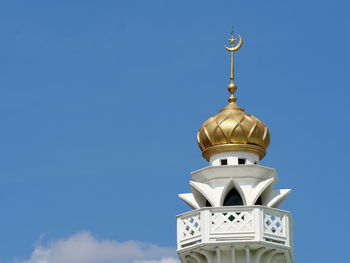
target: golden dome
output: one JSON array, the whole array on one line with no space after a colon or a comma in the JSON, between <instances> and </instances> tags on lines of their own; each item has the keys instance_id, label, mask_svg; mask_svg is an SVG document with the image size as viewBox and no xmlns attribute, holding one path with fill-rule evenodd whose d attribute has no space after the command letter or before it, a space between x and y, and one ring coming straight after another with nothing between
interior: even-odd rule
<instances>
[{"instance_id":1,"label":"golden dome","mask_svg":"<svg viewBox=\"0 0 350 263\"><path fill-rule=\"evenodd\" d=\"M268 129L263 122L251 115L246 113L235 102L231 102L216 115L208 119L200 128L197 134L197 141L202 153L203 157L209 161L210 157L214 154L222 152L237 151L250 152L256 154L261 159L265 156L267 147L269 146L270 140L270 135Z\"/></svg>"},{"instance_id":2,"label":"golden dome","mask_svg":"<svg viewBox=\"0 0 350 263\"><path fill-rule=\"evenodd\" d=\"M204 158L209 161L211 156L218 153L234 151L248 152L256 154L261 159L265 156L267 147L269 146L270 140L270 135L268 129L265 124L255 117L247 113L235 103L236 99L233 95L237 88L237 87L233 82L234 77L233 66L233 53L241 47L242 43L241 37L239 35L239 42L236 47L228 48L225 46L226 49L231 52L231 81L227 88L231 94L228 100L229 104L216 115L208 119L200 128L197 134L197 141ZM236 39L234 39L232 33L232 38L228 40L233 45Z\"/></svg>"}]
</instances>

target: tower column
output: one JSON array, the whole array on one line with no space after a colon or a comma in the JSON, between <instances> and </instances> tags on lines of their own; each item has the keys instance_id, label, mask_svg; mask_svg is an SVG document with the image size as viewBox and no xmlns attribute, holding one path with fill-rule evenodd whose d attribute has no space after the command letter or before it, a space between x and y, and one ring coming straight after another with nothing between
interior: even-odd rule
<instances>
[{"instance_id":1,"label":"tower column","mask_svg":"<svg viewBox=\"0 0 350 263\"><path fill-rule=\"evenodd\" d=\"M236 262L235 247L231 247L231 255L232 263L236 263Z\"/></svg>"},{"instance_id":2,"label":"tower column","mask_svg":"<svg viewBox=\"0 0 350 263\"><path fill-rule=\"evenodd\" d=\"M217 259L216 263L221 263L221 252L219 247L216 247L216 259Z\"/></svg>"},{"instance_id":3,"label":"tower column","mask_svg":"<svg viewBox=\"0 0 350 263\"><path fill-rule=\"evenodd\" d=\"M248 246L246 247L245 247L246 261L246 263L250 263L251 262L250 259L250 250Z\"/></svg>"}]
</instances>

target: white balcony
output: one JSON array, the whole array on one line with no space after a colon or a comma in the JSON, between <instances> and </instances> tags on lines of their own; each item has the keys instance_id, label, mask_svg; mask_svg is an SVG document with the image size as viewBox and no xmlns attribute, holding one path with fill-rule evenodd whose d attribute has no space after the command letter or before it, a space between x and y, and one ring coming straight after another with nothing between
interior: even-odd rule
<instances>
[{"instance_id":1,"label":"white balcony","mask_svg":"<svg viewBox=\"0 0 350 263\"><path fill-rule=\"evenodd\" d=\"M291 248L292 242L292 220L289 212L278 209L270 208L263 206L233 206L229 207L213 207L203 208L182 214L177 216L177 240L178 252L199 246L208 245L217 245L222 242L234 244L237 243L263 243L286 248Z\"/></svg>"}]
</instances>

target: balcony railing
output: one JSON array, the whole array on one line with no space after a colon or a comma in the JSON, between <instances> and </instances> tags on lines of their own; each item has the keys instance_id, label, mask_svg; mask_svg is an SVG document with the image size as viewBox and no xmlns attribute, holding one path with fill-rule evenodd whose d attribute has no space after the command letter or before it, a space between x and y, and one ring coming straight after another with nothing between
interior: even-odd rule
<instances>
[{"instance_id":1,"label":"balcony railing","mask_svg":"<svg viewBox=\"0 0 350 263\"><path fill-rule=\"evenodd\" d=\"M292 223L289 212L277 209L274 209L262 206L233 206L227 207L203 208L196 210L177 216L177 236L178 250L193 246L197 244L206 243L229 242L258 241L263 241L286 246L290 246L291 242L290 233L291 233Z\"/></svg>"}]
</instances>

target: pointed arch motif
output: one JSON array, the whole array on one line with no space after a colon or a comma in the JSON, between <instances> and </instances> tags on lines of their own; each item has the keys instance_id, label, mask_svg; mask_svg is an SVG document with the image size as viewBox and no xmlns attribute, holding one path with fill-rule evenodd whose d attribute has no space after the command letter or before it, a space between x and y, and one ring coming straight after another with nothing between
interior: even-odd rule
<instances>
[{"instance_id":1,"label":"pointed arch motif","mask_svg":"<svg viewBox=\"0 0 350 263\"><path fill-rule=\"evenodd\" d=\"M205 207L205 205L207 200L197 188L192 185L190 181L190 183L191 191L195 200L198 204L199 207L202 208L200 207Z\"/></svg>"},{"instance_id":2,"label":"pointed arch motif","mask_svg":"<svg viewBox=\"0 0 350 263\"><path fill-rule=\"evenodd\" d=\"M233 188L235 188L237 192L238 192L242 200L243 205L245 205L247 204L245 195L238 182L233 178L231 178L231 179L225 186L221 194L220 201L220 206L223 206L226 197Z\"/></svg>"},{"instance_id":3,"label":"pointed arch motif","mask_svg":"<svg viewBox=\"0 0 350 263\"><path fill-rule=\"evenodd\" d=\"M271 179L268 179L258 183L255 187L251 192L249 197L250 197L248 201L247 199L247 205L254 205L258 199L262 194L268 187L269 186L274 182L274 178L269 178ZM262 203L263 205L265 204L263 203Z\"/></svg>"},{"instance_id":4,"label":"pointed arch motif","mask_svg":"<svg viewBox=\"0 0 350 263\"><path fill-rule=\"evenodd\" d=\"M195 199L196 199L200 206L201 207L205 207L207 206L206 201L207 201L214 207L218 205L217 199L216 197L216 193L209 185L202 183L191 181L190 180L190 185ZM203 197L201 197L197 194L199 194ZM202 201L198 201L199 198Z\"/></svg>"},{"instance_id":5,"label":"pointed arch motif","mask_svg":"<svg viewBox=\"0 0 350 263\"><path fill-rule=\"evenodd\" d=\"M225 198L223 204L223 206L238 206L238 205L242 206L243 204L243 200L239 193L236 189L237 188L232 188L228 193Z\"/></svg>"}]
</instances>

